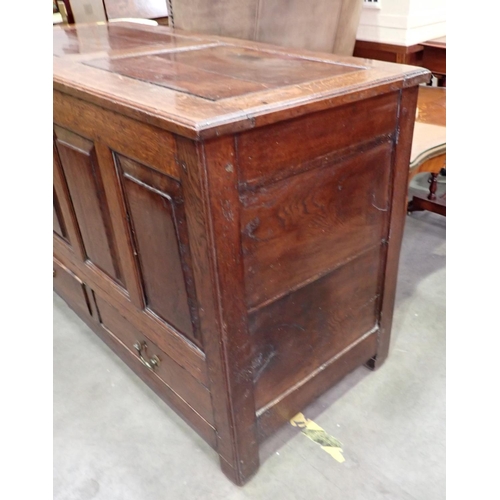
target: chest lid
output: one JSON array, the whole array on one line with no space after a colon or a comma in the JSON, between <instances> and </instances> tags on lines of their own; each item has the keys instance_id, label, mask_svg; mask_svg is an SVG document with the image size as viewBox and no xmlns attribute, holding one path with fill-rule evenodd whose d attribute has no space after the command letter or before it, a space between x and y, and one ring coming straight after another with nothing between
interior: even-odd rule
<instances>
[{"instance_id":1,"label":"chest lid","mask_svg":"<svg viewBox=\"0 0 500 500\"><path fill-rule=\"evenodd\" d=\"M330 54L293 50L254 42L189 33L161 26L155 27L124 22L120 23L69 26L54 28L54 88L126 114L140 116L146 121L190 137L208 137L250 128L352 101L426 81L429 73L425 69L361 59L341 57Z\"/></svg>"}]
</instances>

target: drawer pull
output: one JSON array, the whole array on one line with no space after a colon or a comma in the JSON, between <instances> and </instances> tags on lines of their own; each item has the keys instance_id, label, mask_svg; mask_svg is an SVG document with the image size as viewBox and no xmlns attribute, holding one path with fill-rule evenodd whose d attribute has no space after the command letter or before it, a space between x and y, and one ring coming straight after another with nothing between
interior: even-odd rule
<instances>
[{"instance_id":1,"label":"drawer pull","mask_svg":"<svg viewBox=\"0 0 500 500\"><path fill-rule=\"evenodd\" d=\"M147 348L147 344L144 342L136 342L133 346L137 353L140 360L143 365L147 367L150 371L154 371L159 365L160 359L155 355L151 358L149 360L145 357Z\"/></svg>"}]
</instances>

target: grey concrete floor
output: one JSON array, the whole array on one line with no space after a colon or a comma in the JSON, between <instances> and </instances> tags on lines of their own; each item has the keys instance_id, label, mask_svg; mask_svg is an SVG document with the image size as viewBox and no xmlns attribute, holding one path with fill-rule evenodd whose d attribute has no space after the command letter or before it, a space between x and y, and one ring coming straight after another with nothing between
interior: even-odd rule
<instances>
[{"instance_id":1,"label":"grey concrete floor","mask_svg":"<svg viewBox=\"0 0 500 500\"><path fill-rule=\"evenodd\" d=\"M287 425L265 443L261 451L261 469L244 488L235 486L221 473L217 454L124 365L58 297L54 296L54 499L60 500L260 499L313 500L327 499L369 500L443 500L445 494L445 217L420 211L407 218L401 260L390 357L376 373L361 366L302 412L343 443L345 462L339 463L294 427ZM414 181L415 189L426 189L425 178Z\"/></svg>"}]
</instances>

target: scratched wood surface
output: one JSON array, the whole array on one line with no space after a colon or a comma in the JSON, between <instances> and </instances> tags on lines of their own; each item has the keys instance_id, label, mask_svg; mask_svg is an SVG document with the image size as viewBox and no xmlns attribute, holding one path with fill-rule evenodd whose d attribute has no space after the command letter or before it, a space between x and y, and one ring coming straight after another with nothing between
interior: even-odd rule
<instances>
[{"instance_id":1,"label":"scratched wood surface","mask_svg":"<svg viewBox=\"0 0 500 500\"><path fill-rule=\"evenodd\" d=\"M111 26L86 25L54 28L54 68L54 88L91 100L108 109L119 109L124 113L190 137L207 137L249 128L317 110L329 108L379 93L384 90L396 90L419 83L428 77L425 69L299 50L286 49L261 43L190 33L163 26L154 27L129 23L117 23ZM207 83L205 79L192 81L189 89L176 87L177 73L173 70L180 67L186 74L183 80L195 77L197 72L209 71L215 80L211 93L216 92L218 82L244 67L247 74L255 75L251 82L253 91L243 92L244 81L237 77L240 83L234 82L238 89L232 97L220 90L218 99L203 97ZM156 70L162 85L139 79L134 75L125 77L113 68L127 66L126 58L138 53L146 59L140 62L142 70L149 72L149 81ZM163 66L158 67L158 57L163 60ZM266 88L255 88L263 84ZM290 81L285 81L288 73Z\"/></svg>"}]
</instances>

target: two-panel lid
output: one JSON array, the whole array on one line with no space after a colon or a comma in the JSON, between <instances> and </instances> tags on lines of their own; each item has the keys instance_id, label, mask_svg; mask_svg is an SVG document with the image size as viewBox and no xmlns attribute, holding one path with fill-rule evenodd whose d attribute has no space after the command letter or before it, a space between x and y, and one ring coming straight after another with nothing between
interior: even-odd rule
<instances>
[{"instance_id":1,"label":"two-panel lid","mask_svg":"<svg viewBox=\"0 0 500 500\"><path fill-rule=\"evenodd\" d=\"M420 83L429 79L428 70L401 65L288 49L252 42L190 33L161 26L155 27L130 23L112 23L61 27L54 28L54 88L82 98L88 98L102 106L135 116L143 114L146 121L191 137L207 137L246 129L385 92Z\"/></svg>"}]
</instances>

